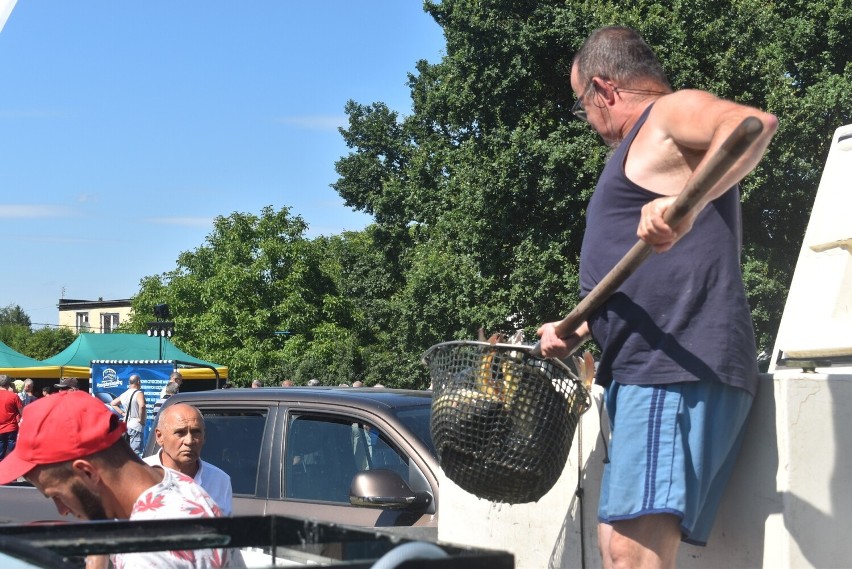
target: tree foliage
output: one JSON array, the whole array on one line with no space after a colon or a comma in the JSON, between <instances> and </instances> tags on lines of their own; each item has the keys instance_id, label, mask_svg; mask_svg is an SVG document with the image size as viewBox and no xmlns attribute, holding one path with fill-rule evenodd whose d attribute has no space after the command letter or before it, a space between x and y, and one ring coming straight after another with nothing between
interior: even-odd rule
<instances>
[{"instance_id":1,"label":"tree foliage","mask_svg":"<svg viewBox=\"0 0 852 569\"><path fill-rule=\"evenodd\" d=\"M0 309L0 341L19 353L38 360L46 359L60 352L70 345L76 337L76 333L65 327L50 328L44 327L33 331L31 325L31 320L22 307L13 303Z\"/></svg>"},{"instance_id":2,"label":"tree foliage","mask_svg":"<svg viewBox=\"0 0 852 569\"><path fill-rule=\"evenodd\" d=\"M38 360L43 360L51 357L63 351L76 340L77 334L71 328L64 327L51 328L45 327L33 330L27 339L23 349L19 350L23 354Z\"/></svg>"},{"instance_id":3,"label":"tree foliage","mask_svg":"<svg viewBox=\"0 0 852 569\"><path fill-rule=\"evenodd\" d=\"M317 361L315 342L321 342L331 326L341 323L345 326L348 316L346 302L338 297L334 280L323 268L321 247L304 237L306 226L301 217L290 216L288 208L277 210L266 206L259 216L243 213L217 217L204 245L180 255L175 270L142 279L140 293L134 298L131 330L145 331L155 304L168 303L175 323L174 343L189 353L226 365L240 384L247 384L255 375L274 380L314 373L331 362L304 364L301 359L309 356ZM291 343L307 347L306 352L286 346Z\"/></svg>"},{"instance_id":4,"label":"tree foliage","mask_svg":"<svg viewBox=\"0 0 852 569\"><path fill-rule=\"evenodd\" d=\"M17 325L22 326L28 329L31 327L31 320L20 305L11 304L0 309L0 326L9 325Z\"/></svg>"}]
</instances>

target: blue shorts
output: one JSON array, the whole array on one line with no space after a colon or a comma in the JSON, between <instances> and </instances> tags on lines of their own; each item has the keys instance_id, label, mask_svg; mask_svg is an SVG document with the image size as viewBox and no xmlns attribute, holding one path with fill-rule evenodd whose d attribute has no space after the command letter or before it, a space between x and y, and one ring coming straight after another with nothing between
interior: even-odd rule
<instances>
[{"instance_id":1,"label":"blue shorts","mask_svg":"<svg viewBox=\"0 0 852 569\"><path fill-rule=\"evenodd\" d=\"M706 544L723 494L741 446L747 418L754 397L744 390L714 382L702 381L650 386L617 384L614 380L607 389L606 400L612 434L609 452L610 462L604 466L598 519L607 524L651 514L672 514L681 519L682 540L698 545Z\"/></svg>"}]
</instances>

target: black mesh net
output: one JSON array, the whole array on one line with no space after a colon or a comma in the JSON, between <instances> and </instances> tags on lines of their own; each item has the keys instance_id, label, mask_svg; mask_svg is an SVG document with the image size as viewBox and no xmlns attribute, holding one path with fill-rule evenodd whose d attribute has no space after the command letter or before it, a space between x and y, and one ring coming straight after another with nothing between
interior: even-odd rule
<instances>
[{"instance_id":1,"label":"black mesh net","mask_svg":"<svg viewBox=\"0 0 852 569\"><path fill-rule=\"evenodd\" d=\"M560 361L544 359L531 355L532 346L466 341L440 343L429 349L423 356L433 383L431 430L442 468L449 479L475 496L497 502L522 503L537 501L552 488L564 468L580 415L590 407L589 393L566 364Z\"/></svg>"}]
</instances>

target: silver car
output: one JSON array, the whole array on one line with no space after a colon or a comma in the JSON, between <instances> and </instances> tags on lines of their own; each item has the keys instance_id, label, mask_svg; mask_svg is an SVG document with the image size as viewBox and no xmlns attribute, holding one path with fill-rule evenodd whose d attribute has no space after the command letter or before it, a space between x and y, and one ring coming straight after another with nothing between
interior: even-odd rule
<instances>
[{"instance_id":1,"label":"silver car","mask_svg":"<svg viewBox=\"0 0 852 569\"><path fill-rule=\"evenodd\" d=\"M231 389L181 393L170 398L163 407L182 402L198 407L205 419L206 439L201 458L226 471L232 478L234 515L276 515L306 517L319 521L370 527L425 527L424 538L436 533L438 504L438 461L430 437L431 392L368 388L291 388ZM145 456L158 452L155 437L150 436Z\"/></svg>"}]
</instances>

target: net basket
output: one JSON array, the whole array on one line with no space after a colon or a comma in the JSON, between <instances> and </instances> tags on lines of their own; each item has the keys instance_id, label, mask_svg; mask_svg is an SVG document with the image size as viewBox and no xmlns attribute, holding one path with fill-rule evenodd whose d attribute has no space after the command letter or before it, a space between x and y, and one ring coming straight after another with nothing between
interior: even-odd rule
<instances>
[{"instance_id":1,"label":"net basket","mask_svg":"<svg viewBox=\"0 0 852 569\"><path fill-rule=\"evenodd\" d=\"M465 490L479 497L496 502L524 503L537 501L552 488L564 468L580 416L590 405L589 393L568 365L556 359L544 359L531 354L533 346L469 341L453 341L432 346L423 356L433 383L431 432L441 465L448 478Z\"/></svg>"}]
</instances>

